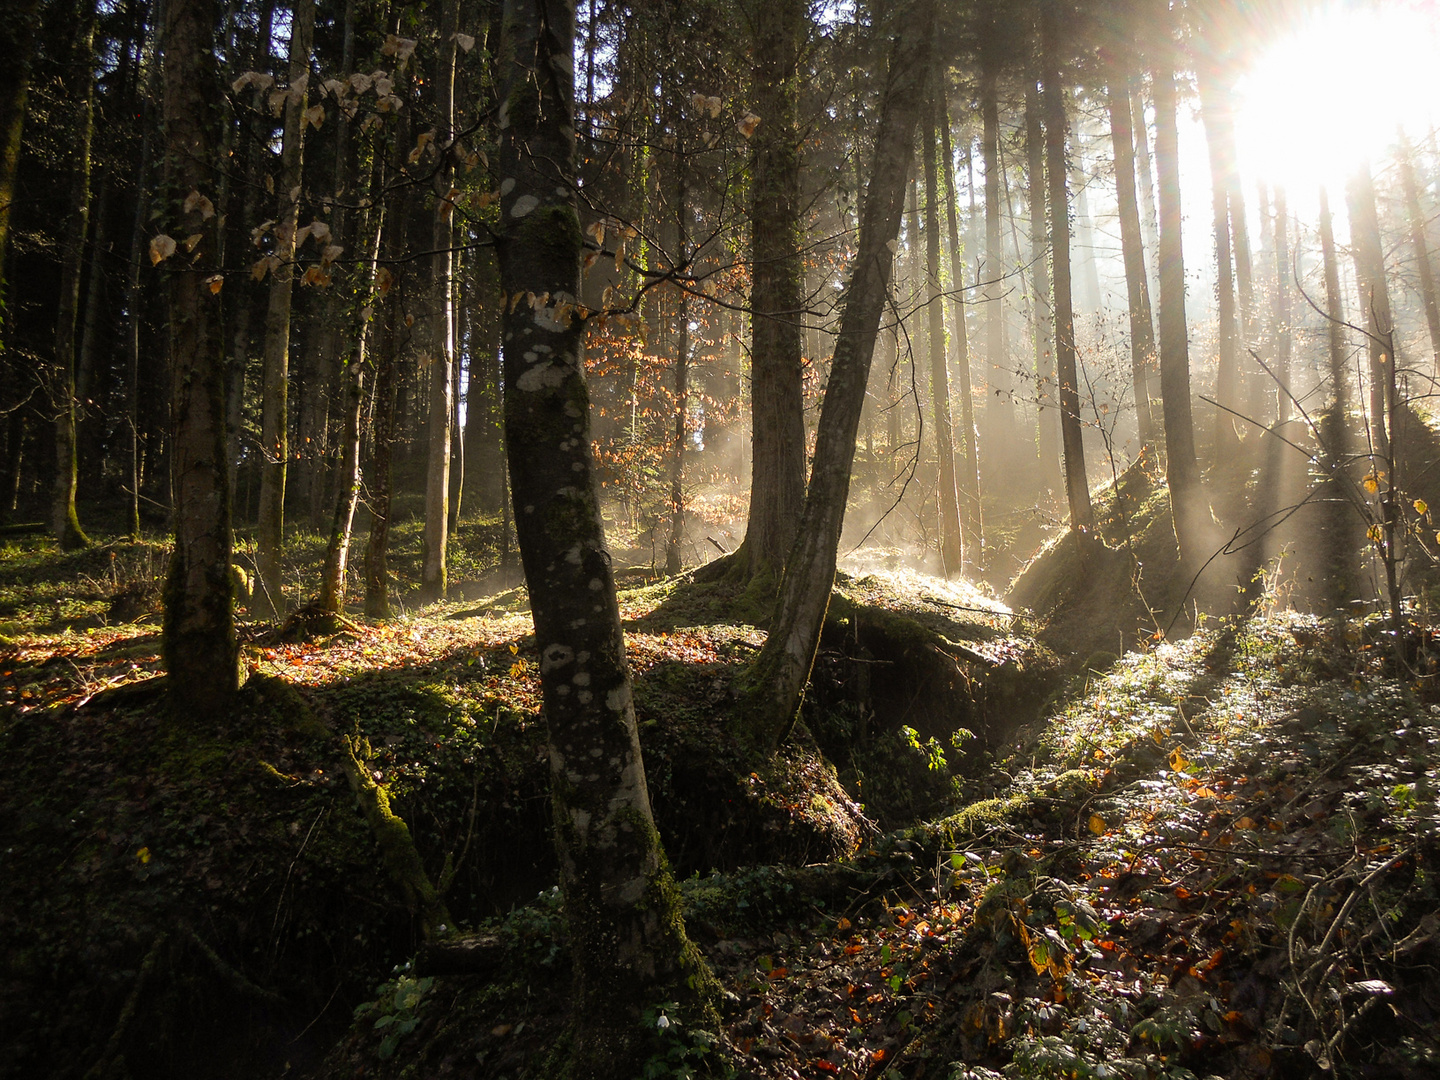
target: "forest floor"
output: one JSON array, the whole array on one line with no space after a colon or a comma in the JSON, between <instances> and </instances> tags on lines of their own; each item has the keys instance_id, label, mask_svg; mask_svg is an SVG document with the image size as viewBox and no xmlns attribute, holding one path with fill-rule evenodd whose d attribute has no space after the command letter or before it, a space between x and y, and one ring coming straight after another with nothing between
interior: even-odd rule
<instances>
[{"instance_id":1,"label":"forest floor","mask_svg":"<svg viewBox=\"0 0 1440 1080\"><path fill-rule=\"evenodd\" d=\"M1098 618L1099 594L1136 576L1127 562L1079 578L1058 546L1028 587L1049 621L1014 612L987 593L901 570L841 579L800 738L769 760L745 753L727 733L735 679L763 640L763 604L723 586L628 572L621 594L652 802L687 905L687 925L726 989L719 1032L692 1030L662 1001L652 1011L656 1050L643 1075L814 1078L1435 1076L1440 1069L1439 716L1427 628L1402 669L1381 623L1357 619L1344 630L1288 610L1208 619L1178 640L1128 614ZM71 556L28 537L0 548L0 1077L547 1077L564 1052L569 965L549 834L546 752L533 639L520 588L439 604L312 641L284 641L271 626L246 623L244 653L252 678L230 717L173 716L152 681L160 668L155 596L163 549L114 541ZM466 974L420 941L411 897L388 875L356 797L369 783L385 791L473 955ZM1158 515L1149 491L1107 514L1141 537L1139 555ZM469 557L479 572L494 567L478 540ZM315 553L297 542L297 575Z\"/></svg>"}]
</instances>

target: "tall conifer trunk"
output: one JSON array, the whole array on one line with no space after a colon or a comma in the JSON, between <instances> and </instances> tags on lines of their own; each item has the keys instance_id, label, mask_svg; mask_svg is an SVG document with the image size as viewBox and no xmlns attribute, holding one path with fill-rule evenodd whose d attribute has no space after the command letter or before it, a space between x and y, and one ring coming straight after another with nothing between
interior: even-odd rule
<instances>
[{"instance_id":1,"label":"tall conifer trunk","mask_svg":"<svg viewBox=\"0 0 1440 1080\"><path fill-rule=\"evenodd\" d=\"M800 527L788 561L767 640L751 671L746 735L759 745L773 747L783 741L796 721L817 648L832 586L869 370L880 318L887 301L893 267L892 246L898 238L908 173L913 159L915 136L923 105L923 84L929 66L936 0L916 0L899 20L900 30L887 77L857 247L818 426L814 460Z\"/></svg>"},{"instance_id":2,"label":"tall conifer trunk","mask_svg":"<svg viewBox=\"0 0 1440 1080\"><path fill-rule=\"evenodd\" d=\"M947 101L943 92L940 96L940 110L951 274L953 339L955 347L961 409L961 428L964 436L963 465L958 485L961 502L961 518L963 553L968 566L981 565L983 546L983 517L981 505L981 480L979 466L978 430L975 422L969 339L966 317L964 256L959 237L956 184Z\"/></svg>"},{"instance_id":3,"label":"tall conifer trunk","mask_svg":"<svg viewBox=\"0 0 1440 1080\"><path fill-rule=\"evenodd\" d=\"M77 15L78 30L71 67L71 81L80 94L74 106L76 139L72 168L68 227L65 232L64 262L58 306L55 340L55 433L56 473L52 504L52 527L62 549L69 550L86 547L90 542L80 526L76 506L78 468L76 438L76 353L77 319L89 219L91 175L91 144L93 129L95 0L79 0Z\"/></svg>"},{"instance_id":4,"label":"tall conifer trunk","mask_svg":"<svg viewBox=\"0 0 1440 1080\"><path fill-rule=\"evenodd\" d=\"M437 112L440 128L436 141L439 159L434 180L435 207L432 218L429 339L426 358L430 377L424 540L420 596L423 601L443 600L447 589L447 556L449 518L452 418L454 407L453 229L452 214L454 207L449 195L452 175L455 103L454 98L459 0L445 0L442 7L439 48L434 76Z\"/></svg>"},{"instance_id":5,"label":"tall conifer trunk","mask_svg":"<svg viewBox=\"0 0 1440 1080\"><path fill-rule=\"evenodd\" d=\"M1181 218L1181 190L1178 160L1178 132L1173 47L1166 27L1164 42L1158 42L1152 70L1156 116L1156 162L1159 181L1160 245L1160 299L1159 316L1161 385L1166 447L1166 471L1176 535L1182 564L1197 571L1203 562L1202 554L1209 511L1200 487L1200 475L1196 456L1190 384Z\"/></svg>"},{"instance_id":6,"label":"tall conifer trunk","mask_svg":"<svg viewBox=\"0 0 1440 1080\"><path fill-rule=\"evenodd\" d=\"M263 615L278 615L284 611L282 563L285 491L290 452L288 432L289 344L299 208L303 171L303 144L316 0L294 0L289 55L280 174L275 184L277 197L274 256L280 263L272 268L265 328L259 515L256 535L258 580L256 584L255 607Z\"/></svg>"},{"instance_id":7,"label":"tall conifer trunk","mask_svg":"<svg viewBox=\"0 0 1440 1080\"><path fill-rule=\"evenodd\" d=\"M172 695L198 719L229 701L239 683L238 646L234 621L229 488L225 458L224 391L219 298L212 290L219 218L213 213L212 145L208 117L216 92L213 46L214 10L211 0L166 0L163 38L164 118L166 137L165 188L171 203L165 207L169 235L182 237L201 236L187 256L168 265L174 524L174 544L164 594L163 651Z\"/></svg>"},{"instance_id":8,"label":"tall conifer trunk","mask_svg":"<svg viewBox=\"0 0 1440 1080\"><path fill-rule=\"evenodd\" d=\"M1093 526L1093 515L1086 473L1079 410L1078 373L1072 301L1069 210L1066 159L1067 122L1057 56L1059 28L1053 8L1047 7L1042 23L1043 88L1050 229L1053 268L1055 345L1065 483L1071 530L1088 532Z\"/></svg>"},{"instance_id":9,"label":"tall conifer trunk","mask_svg":"<svg viewBox=\"0 0 1440 1080\"><path fill-rule=\"evenodd\" d=\"M1152 309L1135 178L1135 158L1127 75L1116 66L1107 89L1107 102L1114 152L1118 212L1126 280L1131 344L1131 367L1140 442L1144 447L1155 448L1158 444L1155 419L1150 395L1150 384L1157 362Z\"/></svg>"},{"instance_id":10,"label":"tall conifer trunk","mask_svg":"<svg viewBox=\"0 0 1440 1080\"><path fill-rule=\"evenodd\" d=\"M1386 366L1394 363L1394 357L1389 354L1386 344L1392 340L1393 322L1383 259L1383 246L1378 221L1374 187L1369 164L1365 162L1356 172L1347 186L1347 197L1357 281L1366 331L1369 362L1369 417L1373 451L1382 458L1388 458L1390 453L1389 425L1393 421L1387 389L1393 379Z\"/></svg>"},{"instance_id":11,"label":"tall conifer trunk","mask_svg":"<svg viewBox=\"0 0 1440 1080\"><path fill-rule=\"evenodd\" d=\"M931 390L937 454L937 487L941 564L946 578L963 573L964 555L959 515L955 467L955 453L949 391L949 375L946 355L943 296L940 278L940 238L939 215L940 189L938 180L935 121L937 99L941 92L939 74L932 75L932 87L922 129L923 161L926 191L925 233L926 239L926 293L929 359L931 368Z\"/></svg>"}]
</instances>

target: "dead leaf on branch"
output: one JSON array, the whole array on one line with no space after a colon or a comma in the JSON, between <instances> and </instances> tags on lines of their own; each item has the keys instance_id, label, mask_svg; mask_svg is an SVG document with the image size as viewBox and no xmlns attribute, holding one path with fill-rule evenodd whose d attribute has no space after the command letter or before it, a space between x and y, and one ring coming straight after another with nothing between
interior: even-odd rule
<instances>
[{"instance_id":1,"label":"dead leaf on branch","mask_svg":"<svg viewBox=\"0 0 1440 1080\"><path fill-rule=\"evenodd\" d=\"M757 115L747 111L745 115L738 121L737 128L742 136L748 139L752 136L761 122L761 118Z\"/></svg>"},{"instance_id":2,"label":"dead leaf on branch","mask_svg":"<svg viewBox=\"0 0 1440 1080\"><path fill-rule=\"evenodd\" d=\"M196 190L192 190L185 199L183 205L184 213L199 212L203 220L210 220L215 214L213 203L205 196Z\"/></svg>"},{"instance_id":3,"label":"dead leaf on branch","mask_svg":"<svg viewBox=\"0 0 1440 1080\"><path fill-rule=\"evenodd\" d=\"M323 106L318 104L307 109L304 115L305 122L318 130L323 123L326 114Z\"/></svg>"},{"instance_id":4,"label":"dead leaf on branch","mask_svg":"<svg viewBox=\"0 0 1440 1080\"><path fill-rule=\"evenodd\" d=\"M321 252L321 257L322 265L328 266L334 262L344 251L343 246L331 244L323 248Z\"/></svg>"},{"instance_id":5,"label":"dead leaf on branch","mask_svg":"<svg viewBox=\"0 0 1440 1080\"><path fill-rule=\"evenodd\" d=\"M160 234L151 239L149 248L152 265L157 265L174 254L177 246L175 240L168 235Z\"/></svg>"},{"instance_id":6,"label":"dead leaf on branch","mask_svg":"<svg viewBox=\"0 0 1440 1080\"><path fill-rule=\"evenodd\" d=\"M218 295L223 287L224 277L220 274L214 274L204 280L212 295Z\"/></svg>"},{"instance_id":7,"label":"dead leaf on branch","mask_svg":"<svg viewBox=\"0 0 1440 1080\"><path fill-rule=\"evenodd\" d=\"M248 71L241 75L232 82L232 91L237 94L253 84L258 92L267 89L274 84L274 77L270 74L257 71Z\"/></svg>"},{"instance_id":8,"label":"dead leaf on branch","mask_svg":"<svg viewBox=\"0 0 1440 1080\"><path fill-rule=\"evenodd\" d=\"M461 50L468 53L472 50L475 43L475 36L459 32L457 32L451 36Z\"/></svg>"}]
</instances>

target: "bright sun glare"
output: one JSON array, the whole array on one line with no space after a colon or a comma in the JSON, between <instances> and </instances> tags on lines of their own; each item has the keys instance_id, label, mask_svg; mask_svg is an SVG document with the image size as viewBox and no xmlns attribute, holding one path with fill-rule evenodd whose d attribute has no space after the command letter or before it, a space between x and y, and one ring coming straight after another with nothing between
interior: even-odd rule
<instances>
[{"instance_id":1,"label":"bright sun glare","mask_svg":"<svg viewBox=\"0 0 1440 1080\"><path fill-rule=\"evenodd\" d=\"M1304 196L1324 182L1334 192L1361 161L1381 157L1402 128L1413 142L1424 138L1434 127L1440 91L1440 5L1431 0L1375 0L1368 4L1333 4L1322 7L1269 48L1263 48L1238 86L1237 139L1242 168L1250 175Z\"/></svg>"}]
</instances>

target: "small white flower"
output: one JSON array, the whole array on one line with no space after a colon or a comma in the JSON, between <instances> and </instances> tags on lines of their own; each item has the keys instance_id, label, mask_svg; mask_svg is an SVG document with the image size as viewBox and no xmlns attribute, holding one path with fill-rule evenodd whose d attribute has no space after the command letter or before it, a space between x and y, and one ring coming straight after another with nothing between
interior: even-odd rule
<instances>
[{"instance_id":1,"label":"small white flower","mask_svg":"<svg viewBox=\"0 0 1440 1080\"><path fill-rule=\"evenodd\" d=\"M666 1030L670 1026L670 1022L667 1016L661 1014L656 1021L656 1025L659 1030Z\"/></svg>"}]
</instances>

